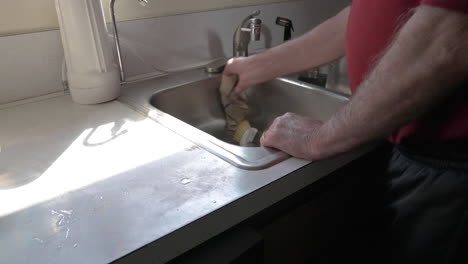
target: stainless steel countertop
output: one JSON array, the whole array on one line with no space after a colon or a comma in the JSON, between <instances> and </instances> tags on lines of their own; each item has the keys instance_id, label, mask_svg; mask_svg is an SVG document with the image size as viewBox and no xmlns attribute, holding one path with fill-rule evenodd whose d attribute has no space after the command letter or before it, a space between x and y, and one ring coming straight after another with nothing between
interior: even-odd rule
<instances>
[{"instance_id":1,"label":"stainless steel countertop","mask_svg":"<svg viewBox=\"0 0 468 264\"><path fill-rule=\"evenodd\" d=\"M0 263L108 263L151 243L154 263L164 262L188 250L317 180L366 152L362 149L328 160L313 163L293 158L267 169L258 171L248 171L237 168L201 149L165 128L116 101L96 106L85 106L74 104L67 95L43 101L0 110L0 201ZM297 173L291 173L308 164L307 168Z\"/></svg>"}]
</instances>

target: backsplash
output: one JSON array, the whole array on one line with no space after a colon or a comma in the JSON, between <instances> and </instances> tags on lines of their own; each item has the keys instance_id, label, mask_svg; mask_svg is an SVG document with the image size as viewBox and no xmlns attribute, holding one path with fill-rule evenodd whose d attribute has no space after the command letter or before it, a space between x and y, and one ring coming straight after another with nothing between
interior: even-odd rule
<instances>
[{"instance_id":1,"label":"backsplash","mask_svg":"<svg viewBox=\"0 0 468 264\"><path fill-rule=\"evenodd\" d=\"M280 16L289 18L293 21L295 30L293 37L302 34L314 26L336 13L350 2L346 0L305 0L281 3L220 10L123 22L117 23L121 41L124 64L128 77L155 73L159 69L170 71L201 65L220 57L232 57L232 43L233 33L243 18L255 10L261 10L262 14L258 17L263 19L262 40L251 45L250 51L260 50L280 44L283 38L283 28L275 25L275 17ZM0 67L0 105L12 102L62 91L61 74L63 51L61 45L59 30L49 31L12 36L0 37L0 50L1 54Z\"/></svg>"},{"instance_id":2,"label":"backsplash","mask_svg":"<svg viewBox=\"0 0 468 264\"><path fill-rule=\"evenodd\" d=\"M194 1L188 0L148 0L149 4L144 7L139 4L137 0L117 0L115 3L118 21L123 21L164 16L183 14L205 11L246 6L258 5L278 2L295 1L293 0L198 0ZM31 0L29 1L2 1L0 11L0 36L45 31L58 29L58 24L55 5L55 0ZM109 13L109 5L111 0L85 0L88 1L101 1L106 15L107 21L111 21ZM72 0L75 1L85 1L83 0Z\"/></svg>"}]
</instances>

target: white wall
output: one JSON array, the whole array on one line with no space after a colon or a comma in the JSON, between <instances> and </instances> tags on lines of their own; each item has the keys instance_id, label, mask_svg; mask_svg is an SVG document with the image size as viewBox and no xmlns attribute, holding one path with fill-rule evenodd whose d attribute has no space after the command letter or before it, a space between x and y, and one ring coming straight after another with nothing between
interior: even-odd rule
<instances>
[{"instance_id":1,"label":"white wall","mask_svg":"<svg viewBox=\"0 0 468 264\"><path fill-rule=\"evenodd\" d=\"M205 63L217 57L232 55L232 37L235 29L243 18L254 10L258 9L262 11L263 28L262 41L252 45L251 50L260 49L278 44L282 42L283 29L275 24L275 16L284 16L293 20L296 31L293 36L298 36L327 18L335 14L349 2L348 0L302 0L283 3L228 9L190 14L120 22L119 26L127 77L154 72L156 67L166 70L178 69ZM0 37L0 104L53 93L62 90L60 74L63 54L58 30L5 37Z\"/></svg>"},{"instance_id":2,"label":"white wall","mask_svg":"<svg viewBox=\"0 0 468 264\"><path fill-rule=\"evenodd\" d=\"M118 11L118 19L124 21L138 19L164 16L197 12L203 11L262 4L277 2L292 1L290 0L149 0L150 4L144 8L138 4L136 0L117 0L115 6ZM55 0L30 0L6 1L1 1L0 16L0 35L9 35L58 29L58 24L55 6ZM110 0L101 0L109 22L109 4Z\"/></svg>"},{"instance_id":3,"label":"white wall","mask_svg":"<svg viewBox=\"0 0 468 264\"><path fill-rule=\"evenodd\" d=\"M63 54L59 31L50 31L48 32L36 33L12 36L8 37L0 37L0 104L47 94L59 91L62 87L61 82L61 66Z\"/></svg>"}]
</instances>

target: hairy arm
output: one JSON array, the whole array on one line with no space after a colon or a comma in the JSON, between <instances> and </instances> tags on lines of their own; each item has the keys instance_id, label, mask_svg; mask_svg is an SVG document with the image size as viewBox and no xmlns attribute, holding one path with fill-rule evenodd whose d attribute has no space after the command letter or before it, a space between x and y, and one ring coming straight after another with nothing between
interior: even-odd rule
<instances>
[{"instance_id":1,"label":"hairy arm","mask_svg":"<svg viewBox=\"0 0 468 264\"><path fill-rule=\"evenodd\" d=\"M349 6L338 14L326 21L307 33L298 38L292 40L261 53L250 57L237 58L229 61L224 74L239 74L239 82L236 91L239 92L253 85L284 75L309 69L332 61L344 55L347 23L349 15Z\"/></svg>"},{"instance_id":2,"label":"hairy arm","mask_svg":"<svg viewBox=\"0 0 468 264\"><path fill-rule=\"evenodd\" d=\"M310 124L310 120L294 115L280 117L265 134L262 139L262 145L279 148L295 156L313 160L325 158L350 150L359 145L387 136L396 129L419 117L449 96L466 77L468 70L468 15L440 8L425 6L420 6L401 29L376 66L359 88L354 97L327 122ZM294 134L306 142L301 146L290 140L285 139L286 132L290 134ZM287 127L288 119L304 124L294 133Z\"/></svg>"}]
</instances>

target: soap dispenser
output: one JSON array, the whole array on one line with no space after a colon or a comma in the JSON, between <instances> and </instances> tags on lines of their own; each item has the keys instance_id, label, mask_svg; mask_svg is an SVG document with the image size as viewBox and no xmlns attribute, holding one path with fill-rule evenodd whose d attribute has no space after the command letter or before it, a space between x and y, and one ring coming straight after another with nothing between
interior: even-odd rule
<instances>
[{"instance_id":1,"label":"soap dispenser","mask_svg":"<svg viewBox=\"0 0 468 264\"><path fill-rule=\"evenodd\" d=\"M72 99L76 102L82 104L96 104L110 101L117 98L120 94L120 79L118 66L115 62L112 50L112 45L108 38L108 33L106 28L101 0L55 0L59 23L67 70L68 82Z\"/></svg>"}]
</instances>

